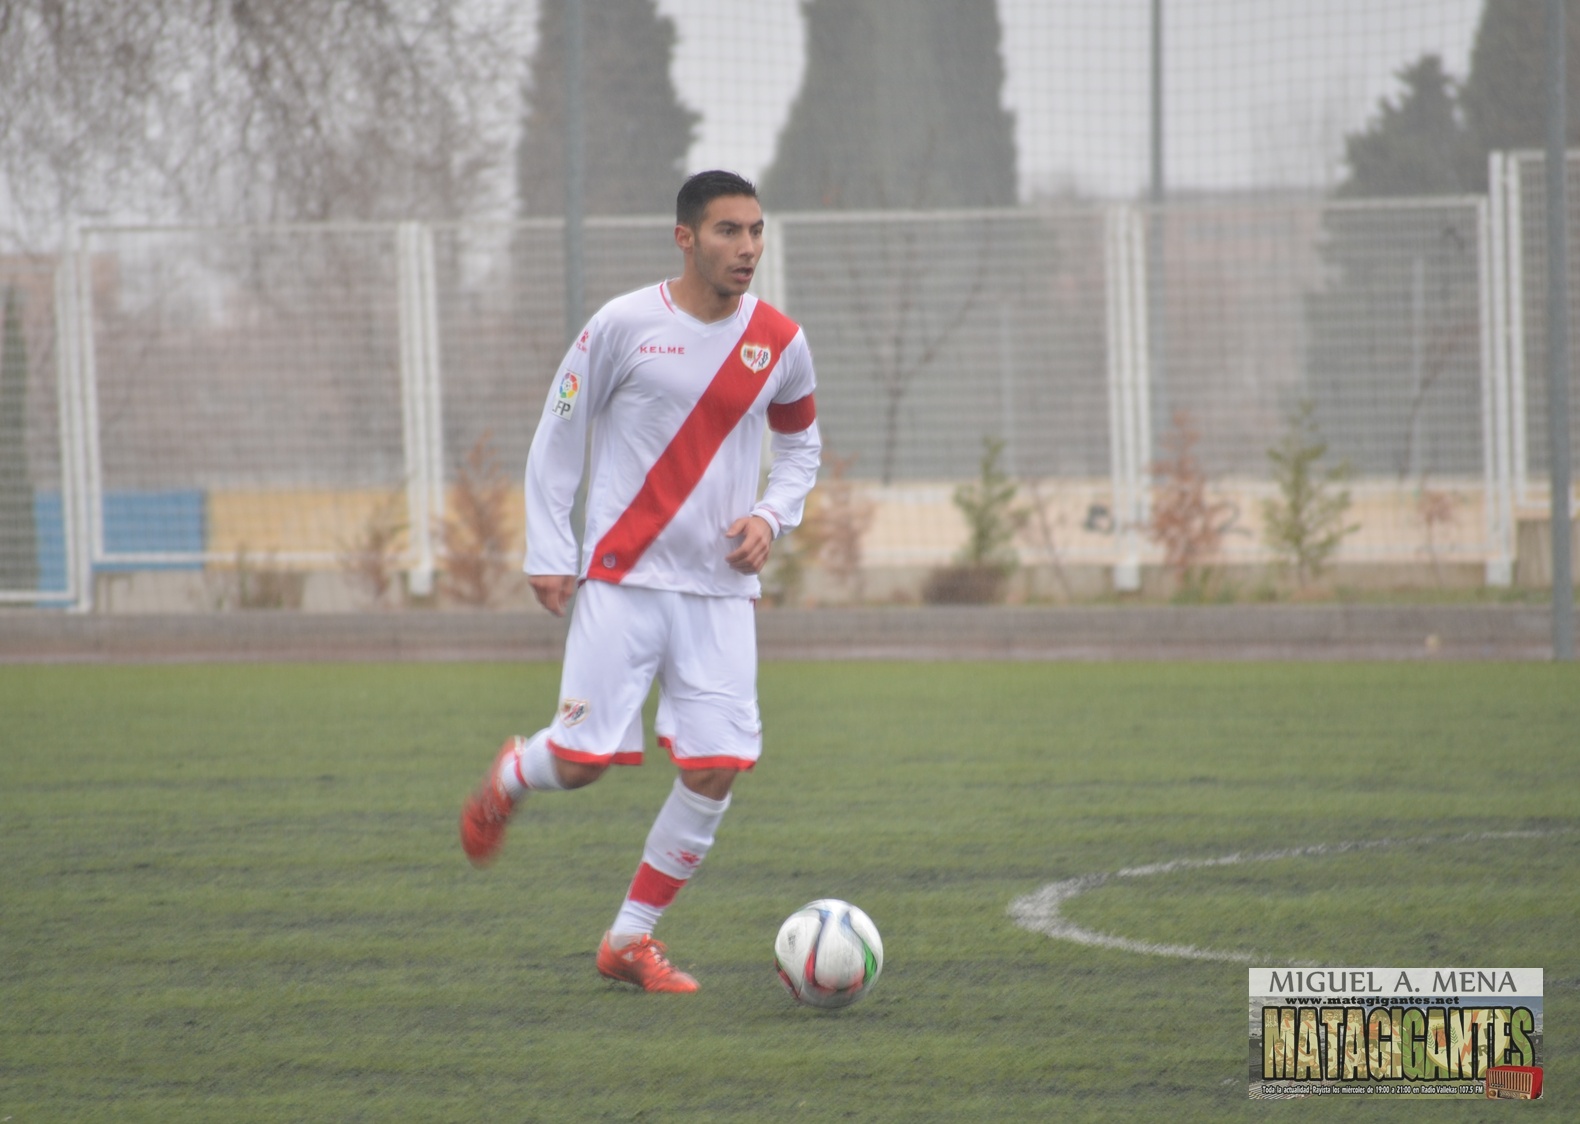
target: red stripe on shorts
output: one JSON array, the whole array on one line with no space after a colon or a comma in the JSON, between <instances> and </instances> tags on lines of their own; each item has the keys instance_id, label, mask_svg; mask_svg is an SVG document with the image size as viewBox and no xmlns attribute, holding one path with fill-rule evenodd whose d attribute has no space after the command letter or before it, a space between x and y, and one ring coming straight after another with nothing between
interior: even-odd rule
<instances>
[{"instance_id":1,"label":"red stripe on shorts","mask_svg":"<svg viewBox=\"0 0 1580 1124\"><path fill-rule=\"evenodd\" d=\"M590 764L641 765L643 761L643 753L639 751L622 751L609 755L570 749L559 745L549 739L548 744L549 750L554 757L575 763Z\"/></svg>"},{"instance_id":2,"label":"red stripe on shorts","mask_svg":"<svg viewBox=\"0 0 1580 1124\"><path fill-rule=\"evenodd\" d=\"M667 751L673 763L682 770L723 769L733 769L741 772L750 771L756 764L755 760L723 755L704 757L681 757L677 755L673 740L667 737L659 737L658 742L659 746Z\"/></svg>"},{"instance_id":3,"label":"red stripe on shorts","mask_svg":"<svg viewBox=\"0 0 1580 1124\"><path fill-rule=\"evenodd\" d=\"M591 558L587 579L617 583L623 580L672 519L700 481L723 442L752 406L784 351L798 329L794 322L759 300L742 335L664 451L659 455L634 499L598 543ZM769 349L768 361L759 371L748 365L742 353L755 344Z\"/></svg>"}]
</instances>

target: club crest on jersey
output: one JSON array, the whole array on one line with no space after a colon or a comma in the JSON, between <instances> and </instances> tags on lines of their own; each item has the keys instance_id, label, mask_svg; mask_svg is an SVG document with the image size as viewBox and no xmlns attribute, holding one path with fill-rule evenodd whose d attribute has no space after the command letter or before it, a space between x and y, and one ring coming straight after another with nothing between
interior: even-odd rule
<instances>
[{"instance_id":1,"label":"club crest on jersey","mask_svg":"<svg viewBox=\"0 0 1580 1124\"><path fill-rule=\"evenodd\" d=\"M560 703L559 714L562 724L568 727L576 725L586 718L589 710L588 700L567 698Z\"/></svg>"},{"instance_id":2,"label":"club crest on jersey","mask_svg":"<svg viewBox=\"0 0 1580 1124\"><path fill-rule=\"evenodd\" d=\"M748 343L743 345L740 351L740 356L743 363L753 372L761 372L769 366L772 360L772 350L766 346Z\"/></svg>"},{"instance_id":3,"label":"club crest on jersey","mask_svg":"<svg viewBox=\"0 0 1580 1124\"><path fill-rule=\"evenodd\" d=\"M580 386L579 376L574 372L566 371L559 384L555 400L552 406L552 412L561 419L568 418L572 415Z\"/></svg>"}]
</instances>

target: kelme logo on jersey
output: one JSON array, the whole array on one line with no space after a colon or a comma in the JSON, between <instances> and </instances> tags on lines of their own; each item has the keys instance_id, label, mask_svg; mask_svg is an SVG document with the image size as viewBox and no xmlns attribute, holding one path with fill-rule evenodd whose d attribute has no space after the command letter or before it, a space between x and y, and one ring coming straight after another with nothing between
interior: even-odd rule
<instances>
[{"instance_id":1,"label":"kelme logo on jersey","mask_svg":"<svg viewBox=\"0 0 1580 1124\"><path fill-rule=\"evenodd\" d=\"M769 366L772 360L772 352L770 348L762 345L747 343L741 347L740 356L743 363L753 372L761 372Z\"/></svg>"},{"instance_id":2,"label":"kelme logo on jersey","mask_svg":"<svg viewBox=\"0 0 1580 1124\"><path fill-rule=\"evenodd\" d=\"M580 386L579 376L574 372L566 371L559 384L556 397L552 407L553 414L561 418L569 418L572 414Z\"/></svg>"},{"instance_id":3,"label":"kelme logo on jersey","mask_svg":"<svg viewBox=\"0 0 1580 1124\"><path fill-rule=\"evenodd\" d=\"M562 701L559 710L559 714L562 724L567 727L577 725L587 717L589 706L588 700L568 698Z\"/></svg>"}]
</instances>

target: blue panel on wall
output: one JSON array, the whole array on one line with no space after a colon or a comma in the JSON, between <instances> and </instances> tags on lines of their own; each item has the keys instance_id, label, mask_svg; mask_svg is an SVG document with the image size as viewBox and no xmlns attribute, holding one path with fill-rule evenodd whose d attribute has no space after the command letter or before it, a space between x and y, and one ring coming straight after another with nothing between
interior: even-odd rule
<instances>
[{"instance_id":1,"label":"blue panel on wall","mask_svg":"<svg viewBox=\"0 0 1580 1124\"><path fill-rule=\"evenodd\" d=\"M200 490L174 490L166 491L117 491L104 494L104 545L108 554L128 553L201 554L206 546L206 495ZM40 591L60 593L67 589L64 519L60 494L52 492L35 495L35 510ZM191 562L101 564L97 569L109 572L140 570L201 570L202 562L196 557Z\"/></svg>"},{"instance_id":2,"label":"blue panel on wall","mask_svg":"<svg viewBox=\"0 0 1580 1124\"><path fill-rule=\"evenodd\" d=\"M122 553L154 553L201 555L206 545L205 494L199 490L172 490L168 491L131 491L109 492L104 495L104 543L106 554L113 556ZM201 570L201 561L154 564L136 563L108 563L97 568L109 571L152 569Z\"/></svg>"},{"instance_id":3,"label":"blue panel on wall","mask_svg":"<svg viewBox=\"0 0 1580 1124\"><path fill-rule=\"evenodd\" d=\"M41 591L63 593L67 588L66 552L62 500L59 493L36 493L34 502L38 571L38 587Z\"/></svg>"}]
</instances>

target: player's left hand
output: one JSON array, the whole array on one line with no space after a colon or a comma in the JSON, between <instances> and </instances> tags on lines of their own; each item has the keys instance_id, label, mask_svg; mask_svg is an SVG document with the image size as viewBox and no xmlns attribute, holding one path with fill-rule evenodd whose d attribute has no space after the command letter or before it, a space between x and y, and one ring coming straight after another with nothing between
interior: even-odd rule
<instances>
[{"instance_id":1,"label":"player's left hand","mask_svg":"<svg viewBox=\"0 0 1580 1124\"><path fill-rule=\"evenodd\" d=\"M759 574L766 563L773 540L772 530L766 520L754 515L748 515L735 520L725 531L725 537L732 540L739 539L739 545L726 556L726 562L736 571L748 574Z\"/></svg>"}]
</instances>

